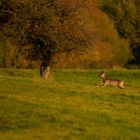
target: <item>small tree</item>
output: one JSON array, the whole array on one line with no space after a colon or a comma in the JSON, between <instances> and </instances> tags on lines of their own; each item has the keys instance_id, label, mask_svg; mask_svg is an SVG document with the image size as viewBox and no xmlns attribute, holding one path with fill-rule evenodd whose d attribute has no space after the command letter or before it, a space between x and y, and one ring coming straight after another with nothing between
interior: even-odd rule
<instances>
[{"instance_id":1,"label":"small tree","mask_svg":"<svg viewBox=\"0 0 140 140\"><path fill-rule=\"evenodd\" d=\"M8 0L10 1L0 0L0 26L1 24L0 32L1 38L6 39L10 38L14 39L13 43L14 42L19 44L27 50L27 54L26 56L30 59L36 60L40 60L41 64L40 65L40 76L44 79L48 79L50 65L52 61L53 56L58 53L65 52L82 49L86 48L86 46L90 46L94 41L92 24L87 21L91 18L88 9L88 7L84 7L84 2L81 0L81 1L65 0L67 1L59 0L42 0L38 1L34 0Z\"/></svg>"}]
</instances>

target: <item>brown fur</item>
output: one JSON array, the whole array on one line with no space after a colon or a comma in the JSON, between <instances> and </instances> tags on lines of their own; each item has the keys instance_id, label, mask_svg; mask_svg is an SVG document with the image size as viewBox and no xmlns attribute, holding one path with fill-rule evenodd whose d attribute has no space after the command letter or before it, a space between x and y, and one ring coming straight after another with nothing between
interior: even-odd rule
<instances>
[{"instance_id":1,"label":"brown fur","mask_svg":"<svg viewBox=\"0 0 140 140\"><path fill-rule=\"evenodd\" d=\"M124 84L123 86L124 82L120 80L111 79L113 80L109 79L107 79L104 71L100 73L99 76L103 81L103 86L113 86L118 87L122 89L124 89Z\"/></svg>"}]
</instances>

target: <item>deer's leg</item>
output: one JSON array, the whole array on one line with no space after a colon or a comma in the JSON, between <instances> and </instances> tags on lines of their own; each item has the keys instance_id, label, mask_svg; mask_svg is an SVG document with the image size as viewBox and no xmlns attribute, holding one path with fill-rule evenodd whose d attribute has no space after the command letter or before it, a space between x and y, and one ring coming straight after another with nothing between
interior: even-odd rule
<instances>
[{"instance_id":1,"label":"deer's leg","mask_svg":"<svg viewBox=\"0 0 140 140\"><path fill-rule=\"evenodd\" d=\"M119 88L124 89L124 83L122 82L119 86Z\"/></svg>"},{"instance_id":2,"label":"deer's leg","mask_svg":"<svg viewBox=\"0 0 140 140\"><path fill-rule=\"evenodd\" d=\"M105 86L104 83L100 83L102 84L97 85L97 87L104 87Z\"/></svg>"}]
</instances>

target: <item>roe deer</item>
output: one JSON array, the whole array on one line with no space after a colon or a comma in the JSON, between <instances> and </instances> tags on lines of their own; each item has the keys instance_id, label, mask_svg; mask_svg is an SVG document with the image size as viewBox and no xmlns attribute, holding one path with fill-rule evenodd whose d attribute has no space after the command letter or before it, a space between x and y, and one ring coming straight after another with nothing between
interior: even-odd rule
<instances>
[{"instance_id":1,"label":"roe deer","mask_svg":"<svg viewBox=\"0 0 140 140\"><path fill-rule=\"evenodd\" d=\"M124 84L123 86L124 82L120 80L111 79L107 79L104 71L99 74L100 77L103 81L103 86L113 86L121 88L119 89L124 89Z\"/></svg>"}]
</instances>

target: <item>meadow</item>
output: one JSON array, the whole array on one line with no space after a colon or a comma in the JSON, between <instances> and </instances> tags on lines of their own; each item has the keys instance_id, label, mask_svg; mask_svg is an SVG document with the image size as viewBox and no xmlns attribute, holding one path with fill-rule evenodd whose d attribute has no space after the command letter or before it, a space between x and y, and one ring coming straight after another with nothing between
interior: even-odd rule
<instances>
[{"instance_id":1,"label":"meadow","mask_svg":"<svg viewBox=\"0 0 140 140\"><path fill-rule=\"evenodd\" d=\"M39 79L38 70L30 70L8 69L0 69L0 140L140 140L140 70L106 70L108 77L123 80L125 83L125 88L124 90L114 87L99 87L98 85L102 82L97 75L102 70L83 70L79 69L57 70L52 70L50 79L46 81Z\"/></svg>"}]
</instances>

